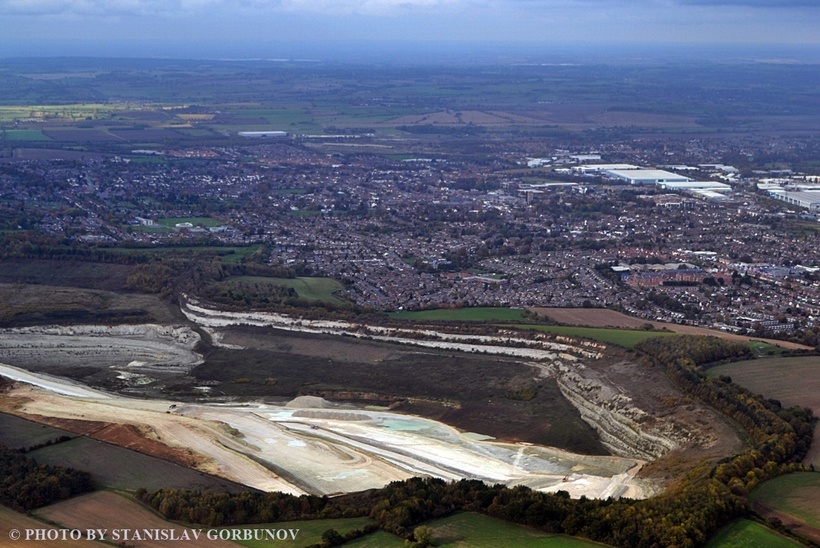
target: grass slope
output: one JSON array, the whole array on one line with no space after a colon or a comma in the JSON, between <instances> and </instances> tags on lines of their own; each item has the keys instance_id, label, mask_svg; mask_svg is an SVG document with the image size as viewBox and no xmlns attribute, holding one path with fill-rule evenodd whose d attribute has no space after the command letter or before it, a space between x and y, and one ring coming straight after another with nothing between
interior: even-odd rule
<instances>
[{"instance_id":1,"label":"grass slope","mask_svg":"<svg viewBox=\"0 0 820 548\"><path fill-rule=\"evenodd\" d=\"M733 522L719 531L707 544L707 548L789 548L804 546L798 542L782 536L771 530L759 524L749 520L742 519Z\"/></svg>"},{"instance_id":2,"label":"grass slope","mask_svg":"<svg viewBox=\"0 0 820 548\"><path fill-rule=\"evenodd\" d=\"M532 325L523 325L519 326L505 326L508 327L517 327L525 329L529 329L573 337L585 338L619 346L630 349L637 343L652 337L676 335L674 333L651 331L597 328L570 326Z\"/></svg>"},{"instance_id":3,"label":"grass slope","mask_svg":"<svg viewBox=\"0 0 820 548\"><path fill-rule=\"evenodd\" d=\"M320 543L324 532L330 529L334 529L342 535L354 530L363 528L367 524L371 522L370 518L361 517L359 518L352 518L317 520L307 520L287 522L278 522L274 524L268 524L257 526L243 526L242 529L253 528L263 528L268 529L272 528L290 530L298 530L296 542L282 540L282 544L298 546L307 546ZM271 545L270 541L236 541L239 545L251 548L263 548Z\"/></svg>"},{"instance_id":4,"label":"grass slope","mask_svg":"<svg viewBox=\"0 0 820 548\"><path fill-rule=\"evenodd\" d=\"M461 513L424 524L432 529L432 545L441 548L575 548L598 547L603 545L580 538L546 533L538 530L518 525L476 513ZM354 547L359 548L403 546L403 540L383 532L378 532L344 545L350 548Z\"/></svg>"},{"instance_id":5,"label":"grass slope","mask_svg":"<svg viewBox=\"0 0 820 548\"><path fill-rule=\"evenodd\" d=\"M763 483L750 494L750 501L760 503L777 511L791 515L814 528L820 529L820 487L820 473L804 472L799 472L778 477Z\"/></svg>"},{"instance_id":6,"label":"grass slope","mask_svg":"<svg viewBox=\"0 0 820 548\"><path fill-rule=\"evenodd\" d=\"M510 321L519 321L525 319L524 310L520 309L506 308L482 307L476 307L474 308L440 309L417 311L403 311L390 314L392 318L403 320L432 321L495 321L499 322Z\"/></svg>"}]
</instances>

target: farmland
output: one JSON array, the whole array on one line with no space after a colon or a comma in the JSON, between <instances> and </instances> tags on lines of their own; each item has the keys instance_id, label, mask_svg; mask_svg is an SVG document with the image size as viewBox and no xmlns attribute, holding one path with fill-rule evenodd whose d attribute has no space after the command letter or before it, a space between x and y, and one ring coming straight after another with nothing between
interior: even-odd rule
<instances>
[{"instance_id":1,"label":"farmland","mask_svg":"<svg viewBox=\"0 0 820 548\"><path fill-rule=\"evenodd\" d=\"M788 526L800 534L815 541L820 540L820 507L816 504L820 497L820 473L797 472L775 478L762 484L750 494L750 500L757 511L767 517L776 517Z\"/></svg>"},{"instance_id":2,"label":"farmland","mask_svg":"<svg viewBox=\"0 0 820 548\"><path fill-rule=\"evenodd\" d=\"M467 512L423 524L432 530L432 545L444 548L590 548L604 545L579 538L562 535L549 534L535 529L517 525L480 514ZM343 545L347 547L366 548L399 547L405 545L403 539L380 531Z\"/></svg>"},{"instance_id":3,"label":"farmland","mask_svg":"<svg viewBox=\"0 0 820 548\"><path fill-rule=\"evenodd\" d=\"M372 522L368 517L358 518L326 519L283 522L278 522L268 526L274 526L278 529L287 529L298 530L297 543L298 546L307 546L321 543L322 539L322 534L329 529L333 529L342 535L354 530L363 528L367 524ZM237 541L237 544L250 548L262 548L270 546L270 542L262 541L252 541ZM264 524L257 527L266 527Z\"/></svg>"},{"instance_id":4,"label":"farmland","mask_svg":"<svg viewBox=\"0 0 820 548\"><path fill-rule=\"evenodd\" d=\"M425 524L431 528L434 545L442 547L507 548L581 548L594 547L603 545L578 538L561 535L553 535L525 527L516 525L480 514L470 513L462 513Z\"/></svg>"},{"instance_id":5,"label":"farmland","mask_svg":"<svg viewBox=\"0 0 820 548\"><path fill-rule=\"evenodd\" d=\"M756 548L760 547L773 548L797 548L804 545L795 540L785 537L753 521L742 519L733 522L719 531L717 535L708 542L707 548Z\"/></svg>"},{"instance_id":6,"label":"farmland","mask_svg":"<svg viewBox=\"0 0 820 548\"><path fill-rule=\"evenodd\" d=\"M611 329L573 326L533 325L522 325L518 326L508 325L507 327L514 327L539 331L572 337L579 337L594 340L605 343L612 344L625 348L630 349L639 342L653 337L674 335L674 333L639 330Z\"/></svg>"},{"instance_id":7,"label":"farmland","mask_svg":"<svg viewBox=\"0 0 820 548\"><path fill-rule=\"evenodd\" d=\"M165 488L198 489L212 489L222 491L239 491L247 488L228 481L193 470L189 467L169 461L170 453L167 447L155 442L152 448L150 442L124 428L113 428L109 425L80 421L76 423L67 422L71 430L57 428L5 413L0 413L0 443L11 448L29 448L40 447L27 452L40 463L70 467L79 470L93 471L94 481L101 487L134 491L140 488L156 489ZM150 456L152 452L162 453L165 458Z\"/></svg>"},{"instance_id":8,"label":"farmland","mask_svg":"<svg viewBox=\"0 0 820 548\"><path fill-rule=\"evenodd\" d=\"M134 491L140 488L153 489L169 488L192 489L208 489L236 491L247 488L228 481L201 473L185 466L112 444L81 436L70 441L52 445L34 451L29 454L38 461L77 469L92 471L97 484L108 488ZM131 444L141 449L139 439L135 437Z\"/></svg>"},{"instance_id":9,"label":"farmland","mask_svg":"<svg viewBox=\"0 0 820 548\"><path fill-rule=\"evenodd\" d=\"M816 414L820 413L820 357L814 356L777 358L738 362L719 366L709 370L710 375L727 375L735 382L745 387L754 393L779 400L786 406L794 405L812 408ZM820 425L815 430L815 437L805 462L820 466Z\"/></svg>"},{"instance_id":10,"label":"farmland","mask_svg":"<svg viewBox=\"0 0 820 548\"><path fill-rule=\"evenodd\" d=\"M46 530L59 529L59 527L39 520L31 516L19 513L4 506L0 505L0 533L5 544L9 532L13 529L21 530L32 529L41 529ZM72 547L81 548L104 548L106 545L102 543L86 540L67 541L59 539L57 540L38 540L36 543L37 548L65 548L69 542ZM23 540L19 541L19 545L33 545L33 541L26 542L22 536ZM98 521L96 527L100 525Z\"/></svg>"},{"instance_id":11,"label":"farmland","mask_svg":"<svg viewBox=\"0 0 820 548\"><path fill-rule=\"evenodd\" d=\"M484 322L493 321L497 322L512 321L520 321L525 319L524 310L511 308L471 307L469 308L439 309L420 311L406 311L391 313L390 317L401 320L428 321L475 321Z\"/></svg>"},{"instance_id":12,"label":"farmland","mask_svg":"<svg viewBox=\"0 0 820 548\"><path fill-rule=\"evenodd\" d=\"M87 530L106 528L112 532L116 530L132 532L146 530L163 529L176 531L176 535L181 535L187 528L169 523L150 510L128 497L109 491L99 491L49 506L34 512L37 517L70 529ZM219 548L228 547L236 548L234 543L218 540L210 540L203 537L197 541L196 546ZM168 541L141 541L138 546L146 548L167 548ZM108 540L115 540L111 536ZM127 542L129 546L134 544Z\"/></svg>"}]
</instances>

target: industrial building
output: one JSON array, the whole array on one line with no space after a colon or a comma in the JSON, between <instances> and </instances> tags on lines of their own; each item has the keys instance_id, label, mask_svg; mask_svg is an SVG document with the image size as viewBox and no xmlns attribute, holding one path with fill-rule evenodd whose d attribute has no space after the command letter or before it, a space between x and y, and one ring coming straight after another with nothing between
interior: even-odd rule
<instances>
[{"instance_id":1,"label":"industrial building","mask_svg":"<svg viewBox=\"0 0 820 548\"><path fill-rule=\"evenodd\" d=\"M820 211L820 191L816 190L797 190L793 191L785 190L770 190L769 193L772 197L790 204L807 209L812 212Z\"/></svg>"},{"instance_id":2,"label":"industrial building","mask_svg":"<svg viewBox=\"0 0 820 548\"><path fill-rule=\"evenodd\" d=\"M587 164L572 167L572 171L578 173L585 175L599 175L611 170L641 170L639 166L628 164Z\"/></svg>"},{"instance_id":3,"label":"industrial building","mask_svg":"<svg viewBox=\"0 0 820 548\"><path fill-rule=\"evenodd\" d=\"M717 192L730 192L733 188L728 184L711 181L685 181L683 182L666 182L658 183L658 187L666 190L677 191L684 191L707 190Z\"/></svg>"},{"instance_id":4,"label":"industrial building","mask_svg":"<svg viewBox=\"0 0 820 548\"><path fill-rule=\"evenodd\" d=\"M237 133L240 137L249 138L284 138L288 136L288 133L284 131L241 131Z\"/></svg>"},{"instance_id":5,"label":"industrial building","mask_svg":"<svg viewBox=\"0 0 820 548\"><path fill-rule=\"evenodd\" d=\"M692 179L668 171L652 169L609 169L602 172L606 176L615 179L626 181L630 184L635 185L659 185L663 183L688 182Z\"/></svg>"}]
</instances>

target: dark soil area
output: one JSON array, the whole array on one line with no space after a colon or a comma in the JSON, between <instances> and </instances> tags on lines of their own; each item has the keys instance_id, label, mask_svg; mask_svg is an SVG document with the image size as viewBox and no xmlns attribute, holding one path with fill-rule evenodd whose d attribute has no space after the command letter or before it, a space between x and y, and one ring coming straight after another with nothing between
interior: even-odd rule
<instances>
[{"instance_id":1,"label":"dark soil area","mask_svg":"<svg viewBox=\"0 0 820 548\"><path fill-rule=\"evenodd\" d=\"M246 328L232 331L226 340L253 343L257 347L243 350L214 349L207 355L205 363L193 370L197 383L211 385L211 393L222 396L248 398L290 398L302 395L317 395L333 401L390 406L397 410L437 419L461 429L512 441L522 441L560 447L571 451L592 454L607 454L593 429L582 421L577 411L562 395L554 381L537 379L534 368L516 360L459 353L420 351L396 345L336 337L295 334L267 329ZM176 398L193 393L193 386L183 382L167 388Z\"/></svg>"},{"instance_id":2,"label":"dark soil area","mask_svg":"<svg viewBox=\"0 0 820 548\"><path fill-rule=\"evenodd\" d=\"M36 261L31 264L20 263L11 268L31 272L31 276L43 280L36 284L2 283L7 274L5 262L0 277L0 327L13 327L50 324L68 325L89 324L160 323L176 323L185 320L177 308L155 295L119 292L87 288L80 285L88 280L74 279L68 272L63 278L59 273L41 274L35 272L41 268L48 269L47 261ZM121 271L122 265L102 265L101 277L110 273L112 278L106 281L109 285L125 284L126 271ZM89 271L97 272L93 265Z\"/></svg>"},{"instance_id":3,"label":"dark soil area","mask_svg":"<svg viewBox=\"0 0 820 548\"><path fill-rule=\"evenodd\" d=\"M83 288L103 289L112 291L125 289L127 277L131 274L133 267L128 265L122 265L102 263L78 262L41 259L5 259L0 274L0 283L19 283L41 285L67 286Z\"/></svg>"}]
</instances>

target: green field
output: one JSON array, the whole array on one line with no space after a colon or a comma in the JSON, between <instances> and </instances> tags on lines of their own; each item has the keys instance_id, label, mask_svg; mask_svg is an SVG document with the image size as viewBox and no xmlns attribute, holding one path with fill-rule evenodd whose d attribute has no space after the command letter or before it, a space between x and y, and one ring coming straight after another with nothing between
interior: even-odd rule
<instances>
[{"instance_id":1,"label":"green field","mask_svg":"<svg viewBox=\"0 0 820 548\"><path fill-rule=\"evenodd\" d=\"M390 317L401 320L434 321L491 322L525 321L528 319L523 309L509 308L477 307L471 308L439 309L419 311L406 311L391 313ZM659 336L669 336L675 333L652 331L571 326L562 326L527 324L509 325L499 327L534 330L568 336L585 338L629 348L648 338Z\"/></svg>"},{"instance_id":2,"label":"green field","mask_svg":"<svg viewBox=\"0 0 820 548\"><path fill-rule=\"evenodd\" d=\"M404 539L383 531L376 532L365 536L350 542L343 545L346 548L406 548L407 546Z\"/></svg>"},{"instance_id":3,"label":"green field","mask_svg":"<svg viewBox=\"0 0 820 548\"><path fill-rule=\"evenodd\" d=\"M652 337L667 336L675 335L675 333L651 331L616 329L569 326L534 325L507 325L506 327L511 327L541 331L571 337L579 337L598 341L619 346L630 349L640 342Z\"/></svg>"},{"instance_id":4,"label":"green field","mask_svg":"<svg viewBox=\"0 0 820 548\"><path fill-rule=\"evenodd\" d=\"M309 520L286 522L278 522L274 524L266 524L263 528L290 529L298 530L296 542L290 541L281 541L282 545L305 546L321 543L323 533L330 529L334 529L342 535L354 530L362 528L372 521L366 517L352 518L317 520ZM237 544L251 548L262 548L272 545L267 541L237 541Z\"/></svg>"},{"instance_id":5,"label":"green field","mask_svg":"<svg viewBox=\"0 0 820 548\"><path fill-rule=\"evenodd\" d=\"M523 309L488 307L476 307L472 308L439 309L416 311L403 311L390 314L392 318L403 320L430 321L492 321L496 322L513 321L521 321L526 318Z\"/></svg>"},{"instance_id":6,"label":"green field","mask_svg":"<svg viewBox=\"0 0 820 548\"><path fill-rule=\"evenodd\" d=\"M754 355L759 357L770 356L778 356L783 354L785 348L757 340L751 340L748 344Z\"/></svg>"},{"instance_id":7,"label":"green field","mask_svg":"<svg viewBox=\"0 0 820 548\"><path fill-rule=\"evenodd\" d=\"M42 130L34 130L21 129L17 130L3 130L0 133L0 140L9 141L51 141L51 138L43 134Z\"/></svg>"},{"instance_id":8,"label":"green field","mask_svg":"<svg viewBox=\"0 0 820 548\"><path fill-rule=\"evenodd\" d=\"M749 497L751 502L757 502L777 511L791 515L814 528L820 529L820 477L820 473L804 472L798 472L781 476L765 482L753 491Z\"/></svg>"},{"instance_id":9,"label":"green field","mask_svg":"<svg viewBox=\"0 0 820 548\"><path fill-rule=\"evenodd\" d=\"M604 545L575 537L547 533L534 529L475 513L461 513L425 524L432 529L432 545L441 548L569 548L599 547ZM403 540L383 532L379 532L344 545L358 548L402 546Z\"/></svg>"},{"instance_id":10,"label":"green field","mask_svg":"<svg viewBox=\"0 0 820 548\"><path fill-rule=\"evenodd\" d=\"M785 537L759 524L749 520L742 519L734 522L720 530L707 544L707 548L782 548L803 547L801 543Z\"/></svg>"},{"instance_id":11,"label":"green field","mask_svg":"<svg viewBox=\"0 0 820 548\"><path fill-rule=\"evenodd\" d=\"M140 254L172 254L177 253L183 255L208 254L216 254L222 261L236 263L258 251L262 246L258 244L247 246L165 246L145 248L133 248L119 247L101 248L106 251L125 254L129 253Z\"/></svg>"},{"instance_id":12,"label":"green field","mask_svg":"<svg viewBox=\"0 0 820 548\"><path fill-rule=\"evenodd\" d=\"M261 283L270 283L294 289L300 298L308 300L339 305L348 304L334 295L345 288L334 279L317 277L277 278L273 278L249 276L232 278L238 281L251 281Z\"/></svg>"}]
</instances>

